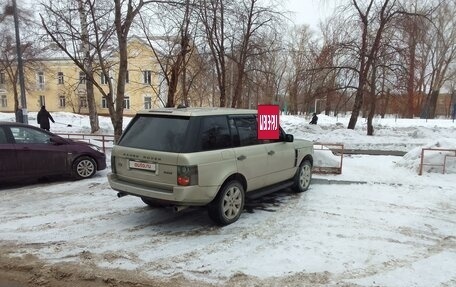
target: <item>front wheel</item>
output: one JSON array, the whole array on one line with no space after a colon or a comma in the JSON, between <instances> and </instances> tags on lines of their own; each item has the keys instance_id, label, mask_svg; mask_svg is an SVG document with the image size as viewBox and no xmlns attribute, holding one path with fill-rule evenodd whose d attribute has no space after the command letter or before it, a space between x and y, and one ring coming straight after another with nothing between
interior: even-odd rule
<instances>
[{"instance_id":1,"label":"front wheel","mask_svg":"<svg viewBox=\"0 0 456 287\"><path fill-rule=\"evenodd\" d=\"M95 160L90 157L86 156L82 156L82 157L76 159L74 163L73 164L72 169L73 177L77 179L83 179L92 177L96 172L97 168L97 166Z\"/></svg>"},{"instance_id":2,"label":"front wheel","mask_svg":"<svg viewBox=\"0 0 456 287\"><path fill-rule=\"evenodd\" d=\"M215 199L209 204L208 209L209 217L220 226L228 225L238 220L242 212L244 207L245 197L245 192L243 186L237 180L233 180L222 186Z\"/></svg>"},{"instance_id":3,"label":"front wheel","mask_svg":"<svg viewBox=\"0 0 456 287\"><path fill-rule=\"evenodd\" d=\"M312 166L309 160L304 160L299 167L297 171L295 176L293 189L297 192L302 193L300 192L305 192L309 188L312 176Z\"/></svg>"}]
</instances>

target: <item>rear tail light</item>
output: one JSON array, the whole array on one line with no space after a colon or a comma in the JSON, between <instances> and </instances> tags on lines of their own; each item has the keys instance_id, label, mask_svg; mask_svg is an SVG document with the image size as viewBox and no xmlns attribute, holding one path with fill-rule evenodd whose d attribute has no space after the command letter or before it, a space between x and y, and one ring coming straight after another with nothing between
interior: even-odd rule
<instances>
[{"instance_id":1,"label":"rear tail light","mask_svg":"<svg viewBox=\"0 0 456 287\"><path fill-rule=\"evenodd\" d=\"M197 166L178 166L177 169L177 184L181 186L185 186L198 185L198 171Z\"/></svg>"}]
</instances>

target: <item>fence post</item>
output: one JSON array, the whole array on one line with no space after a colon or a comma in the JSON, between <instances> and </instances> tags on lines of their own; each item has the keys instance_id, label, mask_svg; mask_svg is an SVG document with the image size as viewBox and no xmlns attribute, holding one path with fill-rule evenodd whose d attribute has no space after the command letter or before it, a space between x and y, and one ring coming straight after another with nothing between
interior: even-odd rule
<instances>
[{"instance_id":1,"label":"fence post","mask_svg":"<svg viewBox=\"0 0 456 287\"><path fill-rule=\"evenodd\" d=\"M424 153L424 147L421 152L420 168L419 173L420 177L422 174L423 167Z\"/></svg>"}]
</instances>

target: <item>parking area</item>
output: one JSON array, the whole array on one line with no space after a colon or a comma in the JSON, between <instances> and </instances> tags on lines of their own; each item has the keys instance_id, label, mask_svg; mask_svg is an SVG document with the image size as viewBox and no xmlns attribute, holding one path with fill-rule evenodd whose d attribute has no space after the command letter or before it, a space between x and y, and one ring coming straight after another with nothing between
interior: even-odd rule
<instances>
[{"instance_id":1,"label":"parking area","mask_svg":"<svg viewBox=\"0 0 456 287\"><path fill-rule=\"evenodd\" d=\"M211 286L336 286L454 286L456 282L456 217L456 196L453 185L456 176L438 174L419 176L413 171L395 166L396 157L348 156L344 160L344 173L340 175L318 175L310 190L302 194L295 194L287 190L249 202L239 221L223 228L214 226L203 208L185 210L177 214L169 210L151 209L134 197L117 198L115 192L109 188L105 171L90 180L65 182L46 182L0 189L0 273L27 277L28 286L79 286L82 282L87 286ZM363 170L380 162L388 172L366 178Z\"/></svg>"}]
</instances>

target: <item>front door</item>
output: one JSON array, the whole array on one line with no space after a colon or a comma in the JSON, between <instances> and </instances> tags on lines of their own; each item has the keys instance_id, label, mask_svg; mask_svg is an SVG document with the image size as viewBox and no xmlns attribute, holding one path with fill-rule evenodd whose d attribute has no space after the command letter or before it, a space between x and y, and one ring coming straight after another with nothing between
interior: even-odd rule
<instances>
[{"instance_id":1,"label":"front door","mask_svg":"<svg viewBox=\"0 0 456 287\"><path fill-rule=\"evenodd\" d=\"M63 174L67 172L67 145L59 145L51 143L50 138L51 136L43 131L27 127L12 127L11 131L15 140L15 147L19 169L23 171L24 176L29 177L27 176L33 177L50 175Z\"/></svg>"},{"instance_id":2,"label":"front door","mask_svg":"<svg viewBox=\"0 0 456 287\"><path fill-rule=\"evenodd\" d=\"M9 130L0 127L0 181L11 179L19 174L17 163L16 154L14 145L9 141L8 137Z\"/></svg>"}]
</instances>

